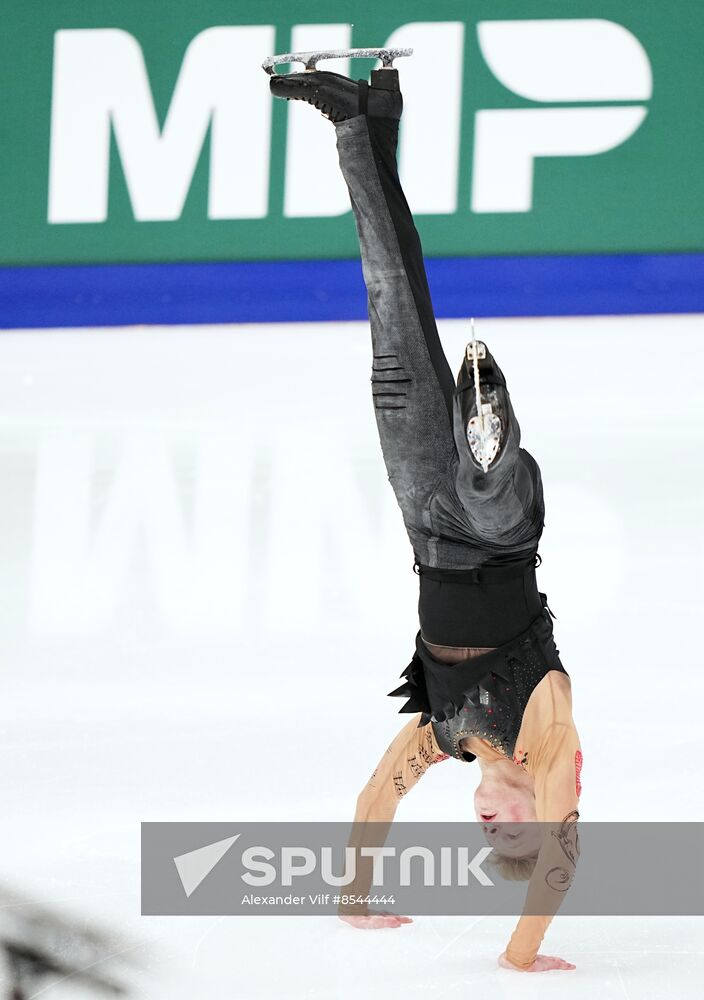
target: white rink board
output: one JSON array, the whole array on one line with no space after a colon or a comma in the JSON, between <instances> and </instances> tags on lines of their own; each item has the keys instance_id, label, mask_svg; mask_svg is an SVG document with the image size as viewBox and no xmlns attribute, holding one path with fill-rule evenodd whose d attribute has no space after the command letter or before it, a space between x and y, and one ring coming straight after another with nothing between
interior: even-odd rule
<instances>
[{"instance_id":1,"label":"white rink board","mask_svg":"<svg viewBox=\"0 0 704 1000\"><path fill-rule=\"evenodd\" d=\"M371 355L366 324L347 324L4 332L0 337L0 654L5 682L0 707L3 825L0 883L130 934L155 978L148 996L222 998L385 997L403 992L462 998L487 987L499 997L553 995L592 998L699 997L704 979L703 920L679 918L556 918L543 949L577 962L578 972L528 978L494 968L515 920L506 917L420 918L409 927L363 935L331 918L139 918L139 823L143 820L351 819L357 794L399 726L398 701L384 698L410 659L417 625L412 554L380 456L369 385ZM703 821L701 715L704 685L697 639L704 589L699 567L704 556L704 316L485 320L477 326L506 374L524 439L542 468L547 510L539 584L549 595L558 646L573 684L575 718L584 748L582 819ZM399 819L473 819L472 794L479 772L446 762L400 805ZM322 718L307 728L303 707L308 679L338 703L334 728ZM453 373L460 367L468 324L446 320L440 330ZM257 675L266 671L281 687L276 706L258 702ZM381 646L373 659L363 652L369 641ZM48 997L79 996L57 987Z\"/></svg>"}]
</instances>

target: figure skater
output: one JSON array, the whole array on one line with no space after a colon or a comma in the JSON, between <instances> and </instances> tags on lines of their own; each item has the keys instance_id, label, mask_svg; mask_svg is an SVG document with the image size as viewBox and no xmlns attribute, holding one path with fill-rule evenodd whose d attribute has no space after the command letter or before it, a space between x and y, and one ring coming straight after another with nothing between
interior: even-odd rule
<instances>
[{"instance_id":1,"label":"figure skater","mask_svg":"<svg viewBox=\"0 0 704 1000\"><path fill-rule=\"evenodd\" d=\"M433 763L447 759L479 763L482 777L474 796L475 811L505 877L530 879L525 909L498 964L527 972L575 968L569 961L537 953L546 929L572 879L579 848L576 824L582 754L572 715L570 680L555 648L550 610L536 583L537 548L545 520L541 474L535 459L520 446L520 430L502 371L484 343L471 339L455 383L438 337L418 234L397 173L396 150L402 103L397 70L386 66L371 73L371 84L316 70L270 77L272 95L313 104L335 125L340 166L348 187L359 239L373 344L372 397L384 461L412 545L419 582L419 631L404 683L390 694L409 698L400 711L414 714L391 744L357 800L355 823L391 823L398 803ZM340 916L358 928L399 927L411 918L361 908ZM537 822L560 824L558 836L549 837ZM506 824L526 824L517 835Z\"/></svg>"}]
</instances>

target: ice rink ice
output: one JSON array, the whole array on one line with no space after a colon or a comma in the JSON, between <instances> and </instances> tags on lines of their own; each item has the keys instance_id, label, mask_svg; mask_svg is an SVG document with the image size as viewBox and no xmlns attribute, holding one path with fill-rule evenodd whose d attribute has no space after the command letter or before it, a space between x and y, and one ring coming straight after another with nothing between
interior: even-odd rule
<instances>
[{"instance_id":1,"label":"ice rink ice","mask_svg":"<svg viewBox=\"0 0 704 1000\"><path fill-rule=\"evenodd\" d=\"M1 334L0 649L4 683L0 709L2 836L0 887L113 935L115 962L132 961L133 995L153 999L259 1000L264 998L529 997L648 1000L700 998L704 992L703 918L556 918L541 950L576 962L577 971L528 976L495 967L515 917L421 917L402 929L360 932L331 917L168 918L140 917L139 849L140 821L351 820L357 795L400 725L399 702L385 697L410 659L417 626L413 555L382 463L370 394L371 351L366 323L5 332ZM574 712L584 751L582 820L704 820L701 767L704 678L698 631L704 603L704 392L704 316L485 320L477 325L506 375L526 448L540 461L547 503L538 579L556 615L556 640L573 685ZM470 820L478 770L449 761L435 767L400 805L398 819ZM440 333L454 374L461 362L469 324L445 320ZM54 1000L92 996L76 977L50 983L35 994ZM26 905L16 900L0 906L0 933ZM280 696L264 700L258 680L265 675ZM677 859L681 877L702 858ZM328 698L337 705L334 720L325 715Z\"/></svg>"}]
</instances>

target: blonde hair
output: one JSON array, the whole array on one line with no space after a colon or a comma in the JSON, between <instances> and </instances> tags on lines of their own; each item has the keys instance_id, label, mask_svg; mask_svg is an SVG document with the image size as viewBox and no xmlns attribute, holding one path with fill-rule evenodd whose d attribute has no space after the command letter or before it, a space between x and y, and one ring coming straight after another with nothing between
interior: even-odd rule
<instances>
[{"instance_id":1,"label":"blonde hair","mask_svg":"<svg viewBox=\"0 0 704 1000\"><path fill-rule=\"evenodd\" d=\"M487 859L487 863L498 872L499 876L505 880L526 881L530 879L537 863L538 853L515 857L513 857L493 852Z\"/></svg>"}]
</instances>

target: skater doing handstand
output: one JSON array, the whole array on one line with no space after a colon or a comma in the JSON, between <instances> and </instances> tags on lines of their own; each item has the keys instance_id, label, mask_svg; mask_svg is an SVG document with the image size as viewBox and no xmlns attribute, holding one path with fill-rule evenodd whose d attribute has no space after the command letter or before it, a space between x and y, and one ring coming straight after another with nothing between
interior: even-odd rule
<instances>
[{"instance_id":1,"label":"skater doing handstand","mask_svg":"<svg viewBox=\"0 0 704 1000\"><path fill-rule=\"evenodd\" d=\"M482 776L474 797L475 813L506 877L530 879L525 908L499 963L525 972L575 968L570 962L537 953L543 936L572 878L579 849L577 828L582 751L572 716L570 680L555 649L550 610L536 583L537 550L544 523L543 487L537 462L520 445L520 431L503 374L484 343L471 339L455 382L442 349L433 313L418 235L398 178L396 152L402 101L397 70L385 67L372 73L371 85L322 70L271 76L270 87L274 96L313 103L335 125L340 166L348 187L359 239L373 345L372 397L384 461L412 545L419 582L419 631L404 683L390 694L408 697L400 711L414 714L387 750L357 800L355 823L391 823L398 803L433 763L451 758L464 762L478 761ZM342 918L359 927L398 927L410 918L358 909ZM560 836L548 836L537 822L560 824ZM527 824L516 836L506 824Z\"/></svg>"}]
</instances>

